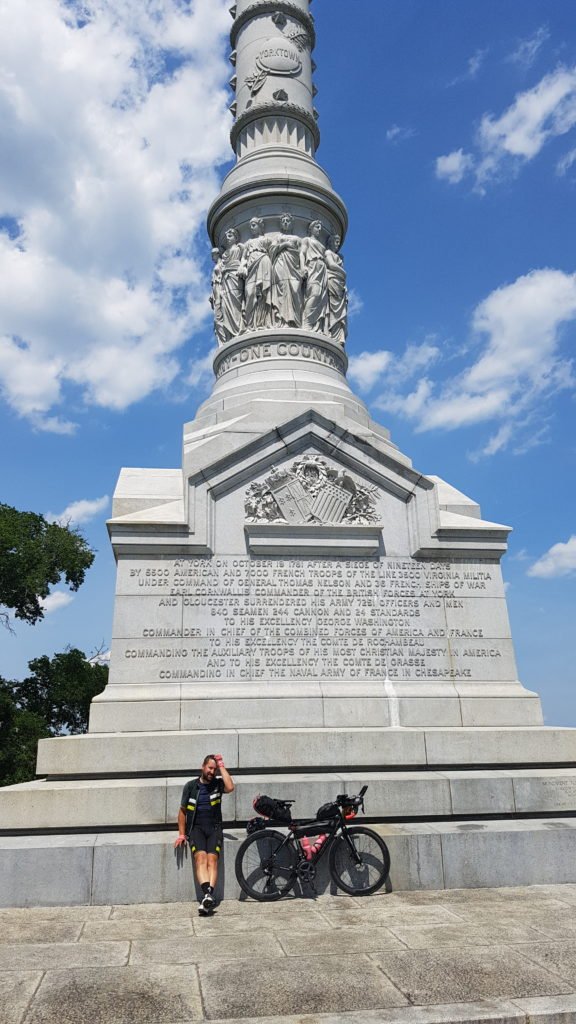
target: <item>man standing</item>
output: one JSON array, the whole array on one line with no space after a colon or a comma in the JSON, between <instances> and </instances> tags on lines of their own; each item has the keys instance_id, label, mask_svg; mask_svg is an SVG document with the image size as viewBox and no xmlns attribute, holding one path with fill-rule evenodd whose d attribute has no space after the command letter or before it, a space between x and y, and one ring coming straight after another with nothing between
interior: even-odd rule
<instances>
[{"instance_id":1,"label":"man standing","mask_svg":"<svg viewBox=\"0 0 576 1024\"><path fill-rule=\"evenodd\" d=\"M215 905L214 892L216 886L218 870L218 860L223 841L221 803L222 794L232 793L235 787L232 779L224 765L222 754L211 754L204 757L199 778L192 779L184 786L178 818L179 834L174 844L175 848L189 841L193 857L195 877L203 893L198 912L204 916L208 915Z\"/></svg>"}]
</instances>

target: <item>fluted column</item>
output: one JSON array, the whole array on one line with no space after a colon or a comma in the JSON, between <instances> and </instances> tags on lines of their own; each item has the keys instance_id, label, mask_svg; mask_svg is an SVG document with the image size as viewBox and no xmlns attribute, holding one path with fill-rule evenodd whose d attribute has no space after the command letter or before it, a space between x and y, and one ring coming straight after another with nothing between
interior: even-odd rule
<instances>
[{"instance_id":1,"label":"fluted column","mask_svg":"<svg viewBox=\"0 0 576 1024\"><path fill-rule=\"evenodd\" d=\"M314 158L320 138L314 101L315 89L313 82L314 63L312 57L315 40L314 22L309 9L309 0L239 0L231 10L233 18L230 59L234 69L230 84L236 93L231 108L235 117L231 140L237 159L209 213L208 228L213 246L223 248L227 229L236 228L240 243L250 238L249 222L254 215L263 218L266 232L280 230L280 215L287 211L294 217L294 232L304 238L312 220L322 221L324 242L332 235L344 239L347 227L347 215L344 203L332 188L329 178Z\"/></svg>"}]
</instances>

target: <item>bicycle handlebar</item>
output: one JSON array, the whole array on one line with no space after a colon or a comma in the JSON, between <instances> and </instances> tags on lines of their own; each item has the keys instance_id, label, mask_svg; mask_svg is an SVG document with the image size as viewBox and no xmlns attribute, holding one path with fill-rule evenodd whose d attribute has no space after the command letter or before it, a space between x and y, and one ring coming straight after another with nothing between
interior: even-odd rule
<instances>
[{"instance_id":1,"label":"bicycle handlebar","mask_svg":"<svg viewBox=\"0 0 576 1024\"><path fill-rule=\"evenodd\" d=\"M336 803L341 807L348 807L361 808L364 812L364 796L368 788L368 785L364 785L357 796L349 796L346 794L339 794L336 798Z\"/></svg>"}]
</instances>

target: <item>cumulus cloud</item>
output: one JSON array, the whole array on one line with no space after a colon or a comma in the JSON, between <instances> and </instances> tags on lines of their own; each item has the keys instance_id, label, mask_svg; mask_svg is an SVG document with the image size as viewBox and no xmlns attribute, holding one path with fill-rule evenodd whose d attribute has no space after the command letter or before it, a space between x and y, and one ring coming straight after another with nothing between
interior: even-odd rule
<instances>
[{"instance_id":1,"label":"cumulus cloud","mask_svg":"<svg viewBox=\"0 0 576 1024\"><path fill-rule=\"evenodd\" d=\"M436 175L456 185L467 175L474 175L476 189L482 192L491 182L517 173L523 165L536 157L550 140L570 132L576 124L576 66L568 67L561 66L545 76L531 89L520 93L499 118L487 112L482 118L474 140L474 153L467 153L461 148L436 160Z\"/></svg>"},{"instance_id":2,"label":"cumulus cloud","mask_svg":"<svg viewBox=\"0 0 576 1024\"><path fill-rule=\"evenodd\" d=\"M438 358L440 352L439 348L427 341L419 345L408 345L402 356L397 356L386 350L381 350L373 352L363 352L356 356L350 357L348 375L362 392L369 392L385 377L389 384L396 385L412 378L419 372L426 368Z\"/></svg>"},{"instance_id":3,"label":"cumulus cloud","mask_svg":"<svg viewBox=\"0 0 576 1024\"><path fill-rule=\"evenodd\" d=\"M50 615L69 605L74 599L74 595L61 591L53 591L45 598L40 600L40 603L46 616Z\"/></svg>"},{"instance_id":4,"label":"cumulus cloud","mask_svg":"<svg viewBox=\"0 0 576 1024\"><path fill-rule=\"evenodd\" d=\"M179 370L178 349L204 322L209 312L205 271L205 211L218 186L217 169L229 156L228 76L224 39L230 25L229 0L164 0L34 0L34 18L23 18L20 0L5 0L0 9L0 142L4 156L0 195L0 391L13 409L40 429L69 434L76 426L61 411L71 391L86 403L120 410L173 381Z\"/></svg>"},{"instance_id":5,"label":"cumulus cloud","mask_svg":"<svg viewBox=\"0 0 576 1024\"><path fill-rule=\"evenodd\" d=\"M409 347L399 363L414 367L403 378L411 383L408 390L398 386L402 378L387 375L384 390L374 401L377 407L413 420L418 431L437 429L450 430L493 421L497 424L495 432L474 457L489 456L513 445L518 454L541 441L547 427L542 425L547 399L563 389L576 389L576 379L571 361L561 351L564 325L576 320L576 276L553 269L541 269L532 272L492 292L474 311L471 327L477 355L474 361L460 372L439 382L431 381L429 368L440 353L434 345L429 353ZM366 384L377 381L377 362L372 362L364 355L359 357ZM383 364L380 379L388 366Z\"/></svg>"},{"instance_id":6,"label":"cumulus cloud","mask_svg":"<svg viewBox=\"0 0 576 1024\"><path fill-rule=\"evenodd\" d=\"M567 542L560 542L554 545L526 571L529 576L543 578L552 578L576 574L576 535L572 535Z\"/></svg>"},{"instance_id":7,"label":"cumulus cloud","mask_svg":"<svg viewBox=\"0 0 576 1024\"><path fill-rule=\"evenodd\" d=\"M458 184L474 166L474 158L461 148L446 155L438 157L436 161L436 176L440 179L446 180L451 184Z\"/></svg>"},{"instance_id":8,"label":"cumulus cloud","mask_svg":"<svg viewBox=\"0 0 576 1024\"><path fill-rule=\"evenodd\" d=\"M519 65L524 69L530 68L536 59L539 52L550 37L550 32L548 26L544 25L538 28L534 34L520 40L514 50L508 55L507 60L512 63Z\"/></svg>"},{"instance_id":9,"label":"cumulus cloud","mask_svg":"<svg viewBox=\"0 0 576 1024\"><path fill-rule=\"evenodd\" d=\"M45 516L48 521L55 522L77 526L89 521L107 509L110 501L108 494L93 500L85 499L81 499L71 503L60 514L56 515L49 513Z\"/></svg>"},{"instance_id":10,"label":"cumulus cloud","mask_svg":"<svg viewBox=\"0 0 576 1024\"><path fill-rule=\"evenodd\" d=\"M393 357L389 351L381 350L373 352L363 352L356 356L351 356L349 361L348 376L362 391L370 391L380 379L391 362Z\"/></svg>"}]
</instances>

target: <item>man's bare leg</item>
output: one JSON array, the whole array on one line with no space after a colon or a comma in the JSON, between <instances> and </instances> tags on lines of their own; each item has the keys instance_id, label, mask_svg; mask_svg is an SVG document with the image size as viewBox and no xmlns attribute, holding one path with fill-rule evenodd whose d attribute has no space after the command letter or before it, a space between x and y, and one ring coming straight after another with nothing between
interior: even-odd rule
<instances>
[{"instance_id":1,"label":"man's bare leg","mask_svg":"<svg viewBox=\"0 0 576 1024\"><path fill-rule=\"evenodd\" d=\"M203 851L198 851L194 856L194 866L197 883L201 887L203 895L199 909L201 914L209 914L214 905L213 891L216 885L218 869L218 855L214 854L208 854Z\"/></svg>"},{"instance_id":2,"label":"man's bare leg","mask_svg":"<svg viewBox=\"0 0 576 1024\"><path fill-rule=\"evenodd\" d=\"M197 882L201 887L203 883L211 884L208 863L208 859L209 855L203 851L199 851L194 854L194 869Z\"/></svg>"},{"instance_id":3,"label":"man's bare leg","mask_svg":"<svg viewBox=\"0 0 576 1024\"><path fill-rule=\"evenodd\" d=\"M218 854L207 854L207 863L208 881L211 887L215 890L218 876Z\"/></svg>"}]
</instances>

